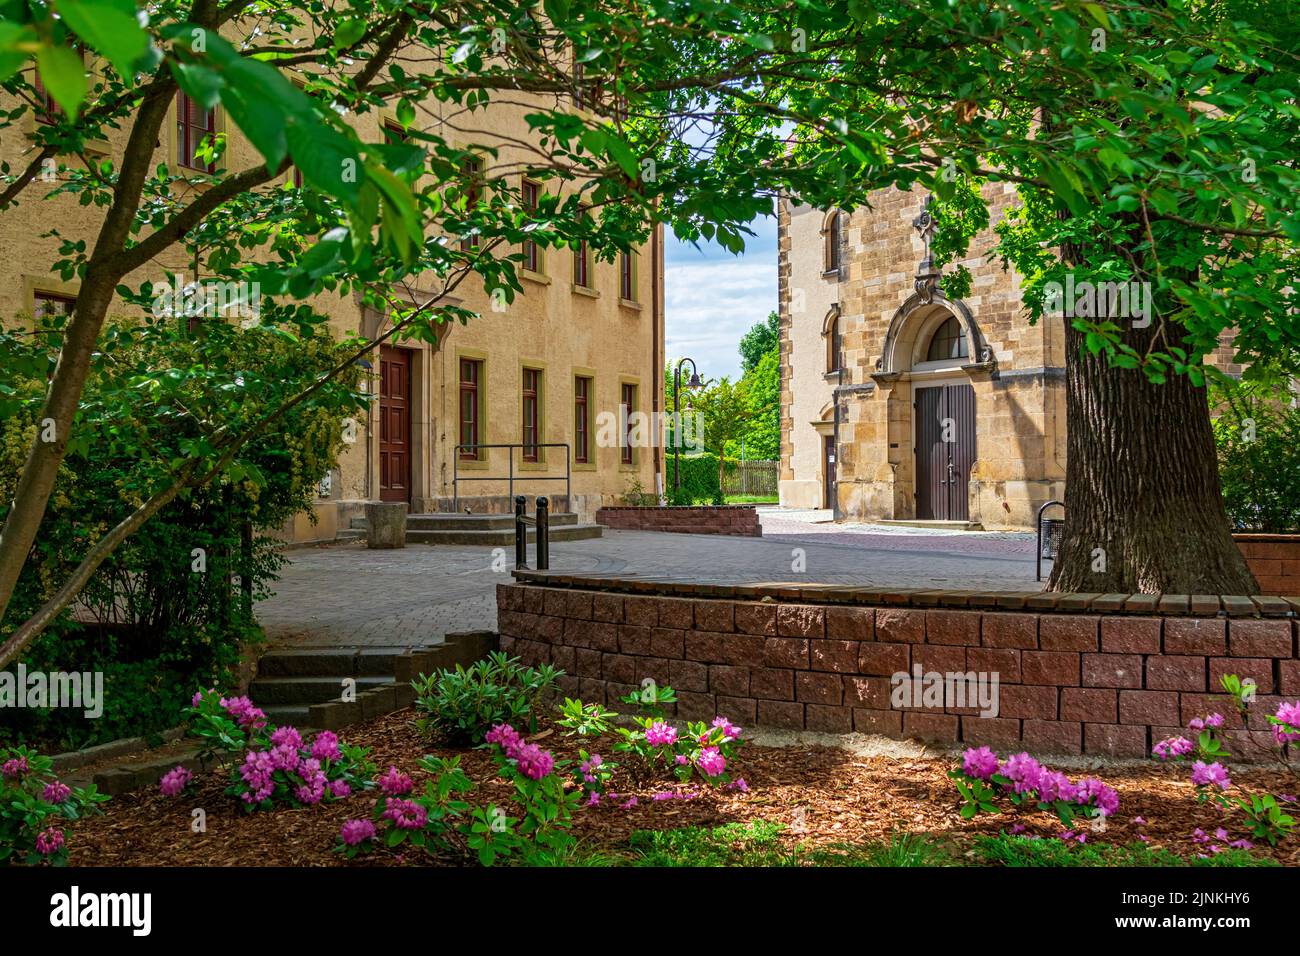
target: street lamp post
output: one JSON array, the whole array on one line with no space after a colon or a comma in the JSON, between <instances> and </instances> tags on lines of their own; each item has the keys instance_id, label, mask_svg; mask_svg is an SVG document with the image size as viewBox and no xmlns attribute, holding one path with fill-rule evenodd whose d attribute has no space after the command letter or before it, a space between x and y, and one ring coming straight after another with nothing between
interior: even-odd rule
<instances>
[{"instance_id":1,"label":"street lamp post","mask_svg":"<svg viewBox=\"0 0 1300 956\"><path fill-rule=\"evenodd\" d=\"M702 386L695 361L689 358L682 358L676 363L674 376L674 492L680 491L680 464L679 466L682 427L680 413L681 371L684 363L690 363L692 370L691 376L686 387L691 388L698 388Z\"/></svg>"}]
</instances>

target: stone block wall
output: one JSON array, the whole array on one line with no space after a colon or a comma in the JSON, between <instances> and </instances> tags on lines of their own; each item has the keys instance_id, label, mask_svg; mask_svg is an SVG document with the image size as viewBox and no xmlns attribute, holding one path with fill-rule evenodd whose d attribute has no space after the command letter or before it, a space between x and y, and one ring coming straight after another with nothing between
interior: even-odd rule
<instances>
[{"instance_id":1,"label":"stone block wall","mask_svg":"<svg viewBox=\"0 0 1300 956\"><path fill-rule=\"evenodd\" d=\"M596 523L612 529L761 537L762 531L755 507L746 505L723 506L621 507L602 507L595 514Z\"/></svg>"},{"instance_id":2,"label":"stone block wall","mask_svg":"<svg viewBox=\"0 0 1300 956\"><path fill-rule=\"evenodd\" d=\"M1270 595L1300 595L1300 535L1262 534L1238 534L1233 537L1256 579L1262 593Z\"/></svg>"},{"instance_id":3,"label":"stone block wall","mask_svg":"<svg viewBox=\"0 0 1300 956\"><path fill-rule=\"evenodd\" d=\"M742 725L837 733L860 732L939 743L1021 748L1043 753L1143 757L1156 741L1179 732L1192 717L1231 706L1216 690L1227 672L1256 680L1259 697L1255 726L1228 734L1235 753L1244 754L1252 742L1266 748L1271 740L1264 717L1282 697L1300 697L1300 659L1296 659L1299 599L1125 595L973 595L956 592L901 592L859 595L849 588L726 587L564 578L564 586L549 585L544 575L529 575L536 581L497 586L501 647L531 663L549 662L565 670L564 691L590 702L614 703L648 678L677 689L676 717L707 720L720 713ZM998 674L997 716L981 716L971 707L893 706L891 677L918 667L924 672Z\"/></svg>"}]
</instances>

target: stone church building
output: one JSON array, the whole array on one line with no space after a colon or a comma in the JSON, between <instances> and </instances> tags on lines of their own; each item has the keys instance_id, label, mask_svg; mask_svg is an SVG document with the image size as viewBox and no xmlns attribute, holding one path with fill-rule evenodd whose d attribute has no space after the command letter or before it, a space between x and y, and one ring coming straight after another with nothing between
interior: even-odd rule
<instances>
[{"instance_id":1,"label":"stone church building","mask_svg":"<svg viewBox=\"0 0 1300 956\"><path fill-rule=\"evenodd\" d=\"M871 208L828 212L782 199L779 204L779 277L781 349L781 443L780 502L785 507L833 509L837 521L937 521L987 529L1032 527L1041 504L1063 497L1065 469L1064 325L1059 315L1029 324L1016 274L985 258L996 241L991 228L973 238L965 264L974 277L969 298L949 301L938 288L939 273L928 254L934 227L925 192L890 189L874 193ZM985 186L993 224L1018 200L1010 183Z\"/></svg>"}]
</instances>

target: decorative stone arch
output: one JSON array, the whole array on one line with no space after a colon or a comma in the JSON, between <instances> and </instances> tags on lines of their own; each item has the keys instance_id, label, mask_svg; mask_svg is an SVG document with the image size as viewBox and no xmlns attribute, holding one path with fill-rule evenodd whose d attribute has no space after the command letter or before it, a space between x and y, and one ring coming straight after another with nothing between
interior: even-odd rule
<instances>
[{"instance_id":1,"label":"decorative stone arch","mask_svg":"<svg viewBox=\"0 0 1300 956\"><path fill-rule=\"evenodd\" d=\"M985 341L977 322L966 305L959 300L949 300L937 292L928 295L918 292L910 296L892 317L876 367L878 374L896 374L908 372L925 359L925 351L935 331L950 317L955 318L961 326L966 339L968 357L960 364L981 365L993 362L991 350Z\"/></svg>"}]
</instances>

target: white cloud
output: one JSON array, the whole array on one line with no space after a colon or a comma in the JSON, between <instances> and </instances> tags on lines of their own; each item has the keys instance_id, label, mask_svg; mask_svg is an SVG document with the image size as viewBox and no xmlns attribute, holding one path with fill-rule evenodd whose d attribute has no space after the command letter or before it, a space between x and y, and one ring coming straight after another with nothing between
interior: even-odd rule
<instances>
[{"instance_id":1,"label":"white cloud","mask_svg":"<svg viewBox=\"0 0 1300 956\"><path fill-rule=\"evenodd\" d=\"M740 374L739 340L747 330L778 307L775 223L769 218L751 224L757 235L748 242L746 252L737 257L713 244L702 245L700 250L669 237L666 252L665 297L666 353L671 361L686 355L697 361L701 375L712 378L728 375L735 377Z\"/></svg>"}]
</instances>

